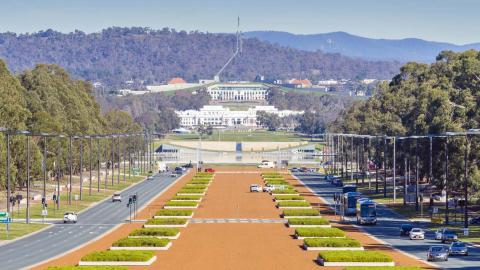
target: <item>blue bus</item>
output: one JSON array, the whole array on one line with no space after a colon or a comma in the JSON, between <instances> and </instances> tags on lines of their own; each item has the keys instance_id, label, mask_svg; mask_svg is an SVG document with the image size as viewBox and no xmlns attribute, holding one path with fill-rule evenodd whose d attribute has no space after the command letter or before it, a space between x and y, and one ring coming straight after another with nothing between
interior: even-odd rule
<instances>
[{"instance_id":1,"label":"blue bus","mask_svg":"<svg viewBox=\"0 0 480 270\"><path fill-rule=\"evenodd\" d=\"M345 216L355 216L357 213L357 201L360 196L360 193L356 192L348 192L343 194L342 198L343 214Z\"/></svg>"},{"instance_id":2,"label":"blue bus","mask_svg":"<svg viewBox=\"0 0 480 270\"><path fill-rule=\"evenodd\" d=\"M376 225L377 221L376 203L374 201L370 200L362 200L359 205L359 210L357 213L357 223L361 225L366 224Z\"/></svg>"}]
</instances>

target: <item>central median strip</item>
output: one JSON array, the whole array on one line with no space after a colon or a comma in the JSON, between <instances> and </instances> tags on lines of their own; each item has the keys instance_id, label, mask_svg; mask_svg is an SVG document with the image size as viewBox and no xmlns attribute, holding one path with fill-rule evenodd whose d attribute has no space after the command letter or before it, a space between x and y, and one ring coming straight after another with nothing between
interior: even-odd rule
<instances>
[{"instance_id":1,"label":"central median strip","mask_svg":"<svg viewBox=\"0 0 480 270\"><path fill-rule=\"evenodd\" d=\"M176 239L180 236L180 232L178 228L144 228L142 229L138 229L129 234L128 238L141 238L150 237L163 238L172 239L172 240Z\"/></svg>"},{"instance_id":2,"label":"central median strip","mask_svg":"<svg viewBox=\"0 0 480 270\"><path fill-rule=\"evenodd\" d=\"M344 231L337 228L299 228L295 229L295 238L299 239L312 238L345 238L346 236L345 232Z\"/></svg>"},{"instance_id":3,"label":"central median strip","mask_svg":"<svg viewBox=\"0 0 480 270\"><path fill-rule=\"evenodd\" d=\"M320 251L317 260L320 265L325 266L394 266L395 264L390 256L380 252L374 251Z\"/></svg>"},{"instance_id":4,"label":"central median strip","mask_svg":"<svg viewBox=\"0 0 480 270\"><path fill-rule=\"evenodd\" d=\"M110 249L111 250L168 250L172 244L170 239L164 238L145 237L141 238L127 238L129 237L118 240L114 243Z\"/></svg>"},{"instance_id":5,"label":"central median strip","mask_svg":"<svg viewBox=\"0 0 480 270\"><path fill-rule=\"evenodd\" d=\"M133 251L117 250L108 250L106 251L96 251L89 254L81 258L79 264L80 266L87 265L99 266L106 265L114 265L137 266L146 266L152 264L157 258L153 251L143 251L137 250Z\"/></svg>"},{"instance_id":6,"label":"central median strip","mask_svg":"<svg viewBox=\"0 0 480 270\"><path fill-rule=\"evenodd\" d=\"M359 241L355 239L347 238L305 238L304 241L304 248L307 250L364 250Z\"/></svg>"}]
</instances>

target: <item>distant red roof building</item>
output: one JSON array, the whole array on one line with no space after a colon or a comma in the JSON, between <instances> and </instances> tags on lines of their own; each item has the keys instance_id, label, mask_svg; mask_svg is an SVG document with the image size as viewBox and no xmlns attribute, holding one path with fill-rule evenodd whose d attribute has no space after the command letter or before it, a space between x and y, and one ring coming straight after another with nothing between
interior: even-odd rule
<instances>
[{"instance_id":1,"label":"distant red roof building","mask_svg":"<svg viewBox=\"0 0 480 270\"><path fill-rule=\"evenodd\" d=\"M187 83L183 78L179 77L176 77L172 78L169 82L168 80L168 84L183 84Z\"/></svg>"},{"instance_id":2,"label":"distant red roof building","mask_svg":"<svg viewBox=\"0 0 480 270\"><path fill-rule=\"evenodd\" d=\"M301 80L297 79L293 79L289 81L289 83L296 86L296 87L303 88L308 88L312 86L312 84L310 80L306 79Z\"/></svg>"}]
</instances>

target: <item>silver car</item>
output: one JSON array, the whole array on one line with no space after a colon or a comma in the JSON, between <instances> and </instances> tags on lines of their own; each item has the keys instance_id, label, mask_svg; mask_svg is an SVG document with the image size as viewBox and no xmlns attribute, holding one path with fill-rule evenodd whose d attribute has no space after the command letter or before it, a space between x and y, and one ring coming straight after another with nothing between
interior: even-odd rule
<instances>
[{"instance_id":1,"label":"silver car","mask_svg":"<svg viewBox=\"0 0 480 270\"><path fill-rule=\"evenodd\" d=\"M425 238L425 231L420 228L414 228L410 231L409 236L411 240L416 240L416 239L420 240L424 240Z\"/></svg>"},{"instance_id":2,"label":"silver car","mask_svg":"<svg viewBox=\"0 0 480 270\"><path fill-rule=\"evenodd\" d=\"M432 261L439 260L448 261L449 251L447 247L441 246L431 246L428 251L427 258L428 261Z\"/></svg>"},{"instance_id":3,"label":"silver car","mask_svg":"<svg viewBox=\"0 0 480 270\"><path fill-rule=\"evenodd\" d=\"M452 255L461 255L468 256L468 248L465 242L453 242L450 246L449 250L449 254Z\"/></svg>"}]
</instances>

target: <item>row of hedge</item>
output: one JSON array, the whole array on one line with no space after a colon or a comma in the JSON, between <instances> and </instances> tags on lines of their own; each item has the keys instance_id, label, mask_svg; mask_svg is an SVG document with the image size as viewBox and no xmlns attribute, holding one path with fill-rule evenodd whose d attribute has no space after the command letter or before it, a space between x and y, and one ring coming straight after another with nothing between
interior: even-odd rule
<instances>
[{"instance_id":1,"label":"row of hedge","mask_svg":"<svg viewBox=\"0 0 480 270\"><path fill-rule=\"evenodd\" d=\"M301 201L305 201L305 198L301 196L297 195L282 195L280 196L275 196L274 199L276 201L284 201L288 200Z\"/></svg>"},{"instance_id":2,"label":"row of hedge","mask_svg":"<svg viewBox=\"0 0 480 270\"><path fill-rule=\"evenodd\" d=\"M316 216L320 216L320 212L318 210L314 209L285 209L284 211L283 209L282 217L297 216L303 216L307 217Z\"/></svg>"},{"instance_id":3,"label":"row of hedge","mask_svg":"<svg viewBox=\"0 0 480 270\"><path fill-rule=\"evenodd\" d=\"M140 237L171 237L175 236L179 233L179 229L177 228L143 228L141 229L137 229L130 233L129 236Z\"/></svg>"},{"instance_id":4,"label":"row of hedge","mask_svg":"<svg viewBox=\"0 0 480 270\"><path fill-rule=\"evenodd\" d=\"M185 207L194 207L198 206L199 203L194 201L169 201L165 203L165 206Z\"/></svg>"},{"instance_id":5,"label":"row of hedge","mask_svg":"<svg viewBox=\"0 0 480 270\"><path fill-rule=\"evenodd\" d=\"M311 207L311 204L307 201L281 201L277 203L278 208L279 207Z\"/></svg>"},{"instance_id":6,"label":"row of hedge","mask_svg":"<svg viewBox=\"0 0 480 270\"><path fill-rule=\"evenodd\" d=\"M161 209L156 212L155 216L170 216L181 217L183 216L187 217L192 215L193 213L193 211L188 209Z\"/></svg>"},{"instance_id":7,"label":"row of hedge","mask_svg":"<svg viewBox=\"0 0 480 270\"><path fill-rule=\"evenodd\" d=\"M355 247L356 248L361 247L361 243L358 240L349 238L305 238L304 241L304 245L307 247L324 247L341 248L347 247L351 248Z\"/></svg>"},{"instance_id":8,"label":"row of hedge","mask_svg":"<svg viewBox=\"0 0 480 270\"><path fill-rule=\"evenodd\" d=\"M112 246L115 247L163 247L167 246L170 242L172 240L165 238L148 237L138 238L130 238L126 237L128 238L123 238L114 242Z\"/></svg>"}]
</instances>

